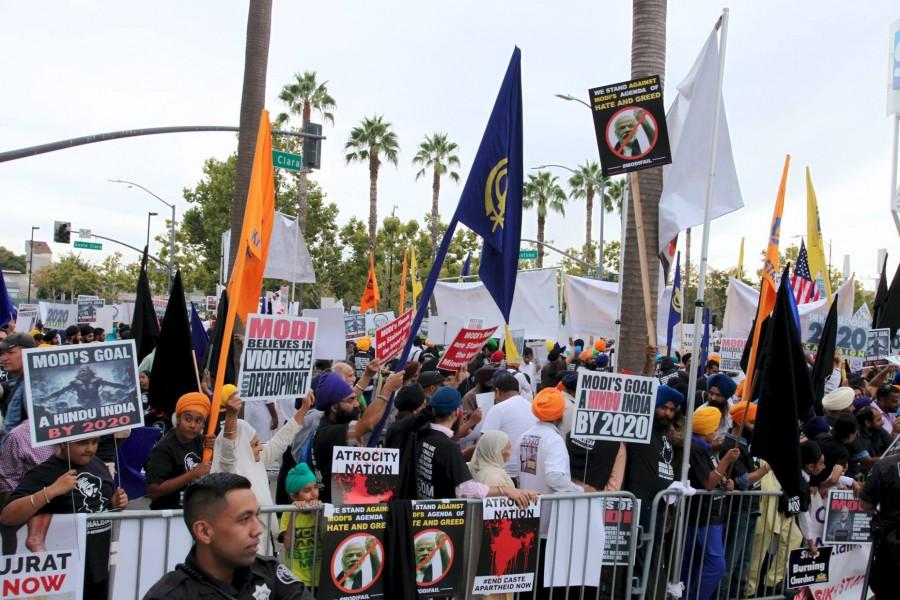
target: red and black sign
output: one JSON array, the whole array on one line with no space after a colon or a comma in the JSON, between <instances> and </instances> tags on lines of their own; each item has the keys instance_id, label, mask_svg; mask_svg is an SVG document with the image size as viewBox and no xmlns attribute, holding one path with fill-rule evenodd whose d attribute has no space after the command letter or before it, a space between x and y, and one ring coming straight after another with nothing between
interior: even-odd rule
<instances>
[{"instance_id":1,"label":"red and black sign","mask_svg":"<svg viewBox=\"0 0 900 600\"><path fill-rule=\"evenodd\" d=\"M322 563L323 571L320 578L320 584L316 597L320 600L342 600L346 598L379 598L384 595L382 578L386 557L384 545L384 535L388 505L374 505L335 507L333 513L326 516L322 550L325 559Z\"/></svg>"},{"instance_id":2,"label":"red and black sign","mask_svg":"<svg viewBox=\"0 0 900 600\"><path fill-rule=\"evenodd\" d=\"M532 591L537 564L540 521L540 503L533 503L523 510L505 497L489 497L483 499L483 528L481 546L474 583L473 594L478 595L524 592Z\"/></svg>"},{"instance_id":3,"label":"red and black sign","mask_svg":"<svg viewBox=\"0 0 900 600\"><path fill-rule=\"evenodd\" d=\"M466 503L459 501L442 502L438 501L414 502L412 516L414 550L416 561L416 582L418 594L421 598L453 596L459 591L466 556L464 543L465 527Z\"/></svg>"},{"instance_id":4,"label":"red and black sign","mask_svg":"<svg viewBox=\"0 0 900 600\"><path fill-rule=\"evenodd\" d=\"M662 89L659 76L654 75L638 79L595 88L589 90L603 176L608 177L642 169L662 166L672 162L664 111Z\"/></svg>"}]
</instances>

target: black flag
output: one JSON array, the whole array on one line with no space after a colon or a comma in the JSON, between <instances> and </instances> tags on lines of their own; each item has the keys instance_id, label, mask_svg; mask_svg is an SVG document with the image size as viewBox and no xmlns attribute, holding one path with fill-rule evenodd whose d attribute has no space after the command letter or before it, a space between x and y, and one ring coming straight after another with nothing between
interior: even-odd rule
<instances>
[{"instance_id":1,"label":"black flag","mask_svg":"<svg viewBox=\"0 0 900 600\"><path fill-rule=\"evenodd\" d=\"M874 329L878 327L879 316L888 297L888 288L886 280L886 269L887 255L886 253L883 263L879 281L877 286L873 304L872 319L872 324L871 328Z\"/></svg>"},{"instance_id":2,"label":"black flag","mask_svg":"<svg viewBox=\"0 0 900 600\"><path fill-rule=\"evenodd\" d=\"M752 440L752 453L769 463L783 490L788 512L794 513L800 512L800 494L802 486L798 419L806 420L813 403L813 392L798 328L794 315L789 273L787 267L783 272L768 330L764 368L765 376L760 378L760 389L757 417Z\"/></svg>"},{"instance_id":3,"label":"black flag","mask_svg":"<svg viewBox=\"0 0 900 600\"><path fill-rule=\"evenodd\" d=\"M173 414L178 398L185 393L200 391L186 304L179 270L175 276L158 341L150 378L150 404L168 415Z\"/></svg>"},{"instance_id":4,"label":"black flag","mask_svg":"<svg viewBox=\"0 0 900 600\"><path fill-rule=\"evenodd\" d=\"M811 374L811 379L813 387L815 414L821 416L825 414L822 404L825 382L833 371L833 363L836 351L836 343L838 328L838 316L837 312L838 300L838 294L834 294L828 315L824 323L813 368Z\"/></svg>"},{"instance_id":5,"label":"black flag","mask_svg":"<svg viewBox=\"0 0 900 600\"><path fill-rule=\"evenodd\" d=\"M223 336L228 310L228 299L227 292L223 290L218 302L215 326L211 332L209 343L206 354L203 360L205 368L209 370L211 374L217 373L221 347L223 343ZM236 344L233 343L229 345L229 351L228 362L226 367L224 384L235 384L236 380L235 367L234 369L235 350Z\"/></svg>"},{"instance_id":6,"label":"black flag","mask_svg":"<svg viewBox=\"0 0 900 600\"><path fill-rule=\"evenodd\" d=\"M878 314L877 328L886 328L890 329L890 336L892 340L900 327L900 266L899 264L887 293L887 297L884 302Z\"/></svg>"},{"instance_id":7,"label":"black flag","mask_svg":"<svg viewBox=\"0 0 900 600\"><path fill-rule=\"evenodd\" d=\"M138 281L131 329L136 345L138 363L153 351L157 344L159 336L159 325L157 316L154 309L147 271L148 255L148 250L145 245Z\"/></svg>"}]
</instances>

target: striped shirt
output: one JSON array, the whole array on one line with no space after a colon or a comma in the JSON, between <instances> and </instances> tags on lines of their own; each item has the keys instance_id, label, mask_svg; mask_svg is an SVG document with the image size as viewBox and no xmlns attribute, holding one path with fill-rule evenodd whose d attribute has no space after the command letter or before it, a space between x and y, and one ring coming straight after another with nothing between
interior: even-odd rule
<instances>
[{"instance_id":1,"label":"striped shirt","mask_svg":"<svg viewBox=\"0 0 900 600\"><path fill-rule=\"evenodd\" d=\"M0 492L11 492L16 489L25 474L35 466L44 462L54 454L56 446L32 447L30 436L30 420L25 420L10 431L0 449Z\"/></svg>"}]
</instances>

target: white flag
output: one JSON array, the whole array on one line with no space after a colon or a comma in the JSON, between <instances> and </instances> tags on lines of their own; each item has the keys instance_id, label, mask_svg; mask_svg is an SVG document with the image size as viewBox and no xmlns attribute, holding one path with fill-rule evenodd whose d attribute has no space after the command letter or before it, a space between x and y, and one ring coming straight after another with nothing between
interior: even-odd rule
<instances>
[{"instance_id":1,"label":"white flag","mask_svg":"<svg viewBox=\"0 0 900 600\"><path fill-rule=\"evenodd\" d=\"M303 234L298 230L296 219L276 211L272 231L272 237L267 261L264 273L264 278L288 280L297 283L315 283L315 275L311 257L308 251ZM224 250L225 272L228 273L228 254L227 250L230 246L231 231L226 229L221 238L222 246Z\"/></svg>"},{"instance_id":2,"label":"white flag","mask_svg":"<svg viewBox=\"0 0 900 600\"><path fill-rule=\"evenodd\" d=\"M712 135L716 97L722 94L717 88L719 61L717 31L713 30L687 77L677 87L677 95L666 117L673 160L663 171L663 189L659 205L659 247L660 253L683 230L703 223L712 144ZM734 162L723 101L720 113L711 212L712 219L744 207Z\"/></svg>"}]
</instances>

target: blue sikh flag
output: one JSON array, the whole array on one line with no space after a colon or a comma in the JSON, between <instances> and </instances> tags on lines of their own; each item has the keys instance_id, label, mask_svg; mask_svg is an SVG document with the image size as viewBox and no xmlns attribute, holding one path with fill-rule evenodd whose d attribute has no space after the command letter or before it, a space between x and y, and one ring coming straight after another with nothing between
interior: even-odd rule
<instances>
[{"instance_id":1,"label":"blue sikh flag","mask_svg":"<svg viewBox=\"0 0 900 600\"><path fill-rule=\"evenodd\" d=\"M683 299L683 295L681 281L680 258L680 252L678 252L676 260L676 268L674 276L673 286L668 317L666 341L666 355L671 357L671 351L673 339L673 332L676 325L682 321ZM684 353L685 349L681 347L681 352Z\"/></svg>"},{"instance_id":2,"label":"blue sikh flag","mask_svg":"<svg viewBox=\"0 0 900 600\"><path fill-rule=\"evenodd\" d=\"M508 323L515 289L521 233L523 187L523 143L520 50L515 48L457 208L456 218L484 239L478 274Z\"/></svg>"}]
</instances>

